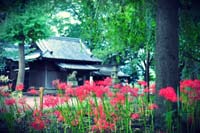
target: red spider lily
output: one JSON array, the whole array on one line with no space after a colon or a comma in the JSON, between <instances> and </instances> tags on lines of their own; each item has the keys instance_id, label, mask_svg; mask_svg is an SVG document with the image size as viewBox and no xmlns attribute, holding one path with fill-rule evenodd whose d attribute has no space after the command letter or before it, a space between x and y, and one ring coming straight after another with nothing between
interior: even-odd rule
<instances>
[{"instance_id":1,"label":"red spider lily","mask_svg":"<svg viewBox=\"0 0 200 133\"><path fill-rule=\"evenodd\" d=\"M24 85L21 83L17 85L16 88L17 91L22 91L24 89Z\"/></svg>"},{"instance_id":2,"label":"red spider lily","mask_svg":"<svg viewBox=\"0 0 200 133\"><path fill-rule=\"evenodd\" d=\"M109 91L109 88L108 87L98 86L94 86L93 89L93 93L97 96L95 97L103 98L101 97Z\"/></svg>"},{"instance_id":3,"label":"red spider lily","mask_svg":"<svg viewBox=\"0 0 200 133\"><path fill-rule=\"evenodd\" d=\"M91 99L89 100L90 106L94 107L92 106L95 106L95 104L93 100L94 99Z\"/></svg>"},{"instance_id":4,"label":"red spider lily","mask_svg":"<svg viewBox=\"0 0 200 133\"><path fill-rule=\"evenodd\" d=\"M150 110L158 109L158 105L154 103L152 105L151 103L148 107L149 111Z\"/></svg>"},{"instance_id":5,"label":"red spider lily","mask_svg":"<svg viewBox=\"0 0 200 133\"><path fill-rule=\"evenodd\" d=\"M43 105L49 107L54 107L58 105L59 103L59 97L50 95L46 95L45 97L44 95L44 100Z\"/></svg>"},{"instance_id":6,"label":"red spider lily","mask_svg":"<svg viewBox=\"0 0 200 133\"><path fill-rule=\"evenodd\" d=\"M105 79L104 80L104 84L107 86L111 86L112 84L112 78L108 77Z\"/></svg>"},{"instance_id":7,"label":"red spider lily","mask_svg":"<svg viewBox=\"0 0 200 133\"><path fill-rule=\"evenodd\" d=\"M142 91L145 93L155 94L156 90L150 87L150 89L148 88L146 88Z\"/></svg>"},{"instance_id":8,"label":"red spider lily","mask_svg":"<svg viewBox=\"0 0 200 133\"><path fill-rule=\"evenodd\" d=\"M137 88L132 88L130 91L131 95L135 97L139 96L138 95L138 93L139 89Z\"/></svg>"},{"instance_id":9,"label":"red spider lily","mask_svg":"<svg viewBox=\"0 0 200 133\"><path fill-rule=\"evenodd\" d=\"M110 130L114 129L115 124L112 122L107 121L106 119L106 115L104 111L103 106L101 103L97 108L94 109L94 121L95 125L92 126L92 130L95 131L95 130L100 131L108 129L112 129ZM115 115L112 116L115 117Z\"/></svg>"},{"instance_id":10,"label":"red spider lily","mask_svg":"<svg viewBox=\"0 0 200 133\"><path fill-rule=\"evenodd\" d=\"M161 96L165 98L167 100L171 101L172 102L176 102L177 100L177 96L174 90L174 88L170 87L165 87L167 88L163 88L159 90L159 96Z\"/></svg>"},{"instance_id":11,"label":"red spider lily","mask_svg":"<svg viewBox=\"0 0 200 133\"><path fill-rule=\"evenodd\" d=\"M156 84L154 83L150 85L150 89L151 89L155 90L156 88Z\"/></svg>"},{"instance_id":12,"label":"red spider lily","mask_svg":"<svg viewBox=\"0 0 200 133\"><path fill-rule=\"evenodd\" d=\"M94 82L92 85L88 84L88 82L85 82L84 87L84 88L90 92L91 92L95 89L93 88L97 86Z\"/></svg>"},{"instance_id":13,"label":"red spider lily","mask_svg":"<svg viewBox=\"0 0 200 133\"><path fill-rule=\"evenodd\" d=\"M112 84L112 78L108 77L103 80L101 81L96 81L95 84L98 85L107 86L111 86Z\"/></svg>"},{"instance_id":14,"label":"red spider lily","mask_svg":"<svg viewBox=\"0 0 200 133\"><path fill-rule=\"evenodd\" d=\"M15 104L16 102L17 101L13 98L8 98L4 100L4 102L6 105L11 106Z\"/></svg>"},{"instance_id":15,"label":"red spider lily","mask_svg":"<svg viewBox=\"0 0 200 133\"><path fill-rule=\"evenodd\" d=\"M196 80L184 80L180 82L180 87L181 91L183 91L184 93L184 89L189 88L193 89L197 90L195 89L200 90L200 80L194 79Z\"/></svg>"},{"instance_id":16,"label":"red spider lily","mask_svg":"<svg viewBox=\"0 0 200 133\"><path fill-rule=\"evenodd\" d=\"M38 117L42 117L42 112L40 110L36 109L33 111L33 116L34 118Z\"/></svg>"},{"instance_id":17,"label":"red spider lily","mask_svg":"<svg viewBox=\"0 0 200 133\"><path fill-rule=\"evenodd\" d=\"M32 88L26 93L28 93L32 95L36 95L40 93L36 90L34 89L36 88Z\"/></svg>"},{"instance_id":18,"label":"red spider lily","mask_svg":"<svg viewBox=\"0 0 200 133\"><path fill-rule=\"evenodd\" d=\"M56 116L58 121L60 122L64 121L64 117L62 115L60 111L56 110L55 112L54 110L54 115Z\"/></svg>"},{"instance_id":19,"label":"red spider lily","mask_svg":"<svg viewBox=\"0 0 200 133\"><path fill-rule=\"evenodd\" d=\"M54 110L54 114L56 117L60 117L58 116L61 115L61 112L57 110L55 112Z\"/></svg>"},{"instance_id":20,"label":"red spider lily","mask_svg":"<svg viewBox=\"0 0 200 133\"><path fill-rule=\"evenodd\" d=\"M103 108L103 105L100 104L98 107L94 108L93 112L95 117L95 120L100 119L98 118L105 119L106 119L106 115Z\"/></svg>"},{"instance_id":21,"label":"red spider lily","mask_svg":"<svg viewBox=\"0 0 200 133\"><path fill-rule=\"evenodd\" d=\"M89 95L89 91L83 86L80 86L75 89L75 94L78 98L81 102L82 101Z\"/></svg>"},{"instance_id":22,"label":"red spider lily","mask_svg":"<svg viewBox=\"0 0 200 133\"><path fill-rule=\"evenodd\" d=\"M31 123L31 125L35 130L41 130L45 128L45 124L43 120L42 119L37 117L38 118L34 118L36 119Z\"/></svg>"},{"instance_id":23,"label":"red spider lily","mask_svg":"<svg viewBox=\"0 0 200 133\"><path fill-rule=\"evenodd\" d=\"M59 98L60 104L62 104L68 102L70 98L67 96L63 97L61 97Z\"/></svg>"},{"instance_id":24,"label":"red spider lily","mask_svg":"<svg viewBox=\"0 0 200 133\"><path fill-rule=\"evenodd\" d=\"M196 90L195 90L188 92L188 97L190 102L193 103L191 102L196 101L200 100L200 91Z\"/></svg>"},{"instance_id":25,"label":"red spider lily","mask_svg":"<svg viewBox=\"0 0 200 133\"><path fill-rule=\"evenodd\" d=\"M141 116L137 113L133 113L132 115L131 113L131 118L136 120L137 119L141 118L139 117Z\"/></svg>"},{"instance_id":26,"label":"red spider lily","mask_svg":"<svg viewBox=\"0 0 200 133\"><path fill-rule=\"evenodd\" d=\"M131 95L136 97L137 95L138 97L138 90L140 89L136 88L132 88L129 86L123 86L119 92L123 93L124 94L129 94L130 92Z\"/></svg>"},{"instance_id":27,"label":"red spider lily","mask_svg":"<svg viewBox=\"0 0 200 133\"><path fill-rule=\"evenodd\" d=\"M193 86L193 80L189 80L191 79L187 80L184 80L180 82L180 87L183 88L187 87L192 88Z\"/></svg>"},{"instance_id":28,"label":"red spider lily","mask_svg":"<svg viewBox=\"0 0 200 133\"><path fill-rule=\"evenodd\" d=\"M180 82L180 91L186 94L188 93L189 89L186 88L193 88L193 80L184 80Z\"/></svg>"},{"instance_id":29,"label":"red spider lily","mask_svg":"<svg viewBox=\"0 0 200 133\"><path fill-rule=\"evenodd\" d=\"M145 93L155 94L156 90L156 86L155 83L151 85L150 86L148 89L147 87L142 91Z\"/></svg>"},{"instance_id":30,"label":"red spider lily","mask_svg":"<svg viewBox=\"0 0 200 133\"><path fill-rule=\"evenodd\" d=\"M198 79L194 80L184 80L180 82L180 90L182 94L186 94L186 96L190 99L188 100L191 105L194 101L196 101L200 100L200 80L196 80ZM181 96L182 102L184 99L183 100Z\"/></svg>"},{"instance_id":31,"label":"red spider lily","mask_svg":"<svg viewBox=\"0 0 200 133\"><path fill-rule=\"evenodd\" d=\"M195 79L193 82L195 82L193 84L193 88L196 90L200 90L200 80Z\"/></svg>"},{"instance_id":32,"label":"red spider lily","mask_svg":"<svg viewBox=\"0 0 200 133\"><path fill-rule=\"evenodd\" d=\"M62 97L58 96L46 95L45 97L44 95L44 100L43 105L49 107L54 107L58 105L58 104L62 104L68 101L69 99L69 97L68 96Z\"/></svg>"},{"instance_id":33,"label":"red spider lily","mask_svg":"<svg viewBox=\"0 0 200 133\"><path fill-rule=\"evenodd\" d=\"M122 84L116 84L112 87L116 89L121 89L123 87Z\"/></svg>"},{"instance_id":34,"label":"red spider lily","mask_svg":"<svg viewBox=\"0 0 200 133\"><path fill-rule=\"evenodd\" d=\"M150 92L149 88L146 88L142 91L145 93L150 93Z\"/></svg>"},{"instance_id":35,"label":"red spider lily","mask_svg":"<svg viewBox=\"0 0 200 133\"><path fill-rule=\"evenodd\" d=\"M107 94L108 97L113 97L114 95L115 94L111 91L108 91Z\"/></svg>"},{"instance_id":36,"label":"red spider lily","mask_svg":"<svg viewBox=\"0 0 200 133\"><path fill-rule=\"evenodd\" d=\"M147 86L147 82L145 81L137 81L137 82L139 85L144 87Z\"/></svg>"},{"instance_id":37,"label":"red spider lily","mask_svg":"<svg viewBox=\"0 0 200 133\"><path fill-rule=\"evenodd\" d=\"M58 82L57 88L61 90L65 90L67 87L68 89L68 87L67 83L61 82L59 84Z\"/></svg>"},{"instance_id":38,"label":"red spider lily","mask_svg":"<svg viewBox=\"0 0 200 133\"><path fill-rule=\"evenodd\" d=\"M120 89L119 93L120 92L124 94L128 94L131 90L131 87L129 86L124 86Z\"/></svg>"},{"instance_id":39,"label":"red spider lily","mask_svg":"<svg viewBox=\"0 0 200 133\"><path fill-rule=\"evenodd\" d=\"M123 93L117 92L115 96L115 97L110 100L110 104L113 106L116 106L116 104L124 104L125 100L125 97Z\"/></svg>"},{"instance_id":40,"label":"red spider lily","mask_svg":"<svg viewBox=\"0 0 200 133\"><path fill-rule=\"evenodd\" d=\"M93 81L86 80L85 82L84 80L84 87L85 85L88 86L95 86L97 84Z\"/></svg>"},{"instance_id":41,"label":"red spider lily","mask_svg":"<svg viewBox=\"0 0 200 133\"><path fill-rule=\"evenodd\" d=\"M70 87L69 87L65 89L65 95L68 96L74 96L75 94L75 89L74 89Z\"/></svg>"},{"instance_id":42,"label":"red spider lily","mask_svg":"<svg viewBox=\"0 0 200 133\"><path fill-rule=\"evenodd\" d=\"M106 121L106 119L98 119L95 124L95 125L92 126L92 131L102 131L108 129L113 130L115 126L115 124L110 122Z\"/></svg>"},{"instance_id":43,"label":"red spider lily","mask_svg":"<svg viewBox=\"0 0 200 133\"><path fill-rule=\"evenodd\" d=\"M7 97L11 94L9 92L1 91L0 89L0 95L4 97Z\"/></svg>"}]
</instances>

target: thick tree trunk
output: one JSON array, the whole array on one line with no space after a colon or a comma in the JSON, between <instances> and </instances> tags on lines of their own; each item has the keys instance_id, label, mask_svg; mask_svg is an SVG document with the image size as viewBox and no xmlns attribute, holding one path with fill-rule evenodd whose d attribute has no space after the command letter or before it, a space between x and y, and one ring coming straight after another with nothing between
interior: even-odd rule
<instances>
[{"instance_id":1,"label":"thick tree trunk","mask_svg":"<svg viewBox=\"0 0 200 133\"><path fill-rule=\"evenodd\" d=\"M21 83L24 83L25 71L25 59L24 48L24 44L23 43L18 45L19 54L18 69L17 83L15 84L17 85Z\"/></svg>"},{"instance_id":2,"label":"thick tree trunk","mask_svg":"<svg viewBox=\"0 0 200 133\"><path fill-rule=\"evenodd\" d=\"M178 59L178 49L179 45L178 38L178 0L158 0L157 16L156 43L155 55L156 67L156 87L157 91L162 88L165 87L170 86L176 89L177 89L179 80ZM165 121L164 114L167 109L166 105L164 103L164 99L158 96L156 100L157 103L159 107L159 109L156 113L156 123L158 123L157 127L158 125L162 126L157 128L165 128L165 124L164 119Z\"/></svg>"}]
</instances>

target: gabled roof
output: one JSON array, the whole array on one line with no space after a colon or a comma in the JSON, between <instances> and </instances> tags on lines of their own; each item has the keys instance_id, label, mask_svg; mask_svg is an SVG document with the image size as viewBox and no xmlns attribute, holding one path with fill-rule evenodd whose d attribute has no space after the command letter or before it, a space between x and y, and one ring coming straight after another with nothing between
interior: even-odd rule
<instances>
[{"instance_id":1,"label":"gabled roof","mask_svg":"<svg viewBox=\"0 0 200 133\"><path fill-rule=\"evenodd\" d=\"M101 62L101 60L97 58L93 57L89 49L83 44L81 40L77 38L59 37L51 37L51 38L44 40L39 40L36 44L39 49L39 51L36 51L26 56L26 59L35 59L39 57L39 53L40 53L40 57L52 59L60 59L67 60L82 61Z\"/></svg>"}]
</instances>

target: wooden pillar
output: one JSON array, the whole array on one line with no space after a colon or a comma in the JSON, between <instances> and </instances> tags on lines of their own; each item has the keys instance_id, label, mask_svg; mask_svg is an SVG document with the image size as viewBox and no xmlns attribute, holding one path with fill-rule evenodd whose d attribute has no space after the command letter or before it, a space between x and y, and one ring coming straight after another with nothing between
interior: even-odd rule
<instances>
[{"instance_id":1,"label":"wooden pillar","mask_svg":"<svg viewBox=\"0 0 200 133\"><path fill-rule=\"evenodd\" d=\"M42 87L39 88L40 96L40 110L42 113L43 109L43 100L44 88Z\"/></svg>"}]
</instances>

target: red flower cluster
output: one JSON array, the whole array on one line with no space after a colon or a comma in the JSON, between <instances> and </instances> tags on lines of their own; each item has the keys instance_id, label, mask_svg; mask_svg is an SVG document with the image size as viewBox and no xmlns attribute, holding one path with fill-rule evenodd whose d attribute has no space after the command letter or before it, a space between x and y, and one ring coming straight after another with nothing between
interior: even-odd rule
<instances>
[{"instance_id":1,"label":"red flower cluster","mask_svg":"<svg viewBox=\"0 0 200 133\"><path fill-rule=\"evenodd\" d=\"M64 90L68 87L67 83L63 82L60 82L58 85L58 89L63 90Z\"/></svg>"},{"instance_id":2,"label":"red flower cluster","mask_svg":"<svg viewBox=\"0 0 200 133\"><path fill-rule=\"evenodd\" d=\"M124 104L125 102L125 97L123 93L117 92L115 96L116 97L113 97L110 101L110 103L112 106L116 106L118 104Z\"/></svg>"},{"instance_id":3,"label":"red flower cluster","mask_svg":"<svg viewBox=\"0 0 200 133\"><path fill-rule=\"evenodd\" d=\"M149 111L150 110L158 109L158 105L154 103L152 105L151 103L148 107Z\"/></svg>"},{"instance_id":4,"label":"red flower cluster","mask_svg":"<svg viewBox=\"0 0 200 133\"><path fill-rule=\"evenodd\" d=\"M186 94L191 102L192 101L200 100L200 80L196 80L198 79L194 80L184 80L180 82L180 89L181 93Z\"/></svg>"},{"instance_id":5,"label":"red flower cluster","mask_svg":"<svg viewBox=\"0 0 200 133\"><path fill-rule=\"evenodd\" d=\"M189 88L195 89L199 90L200 88L200 80L196 80L198 79L194 80L188 79L190 80L184 80L180 82L180 87L181 91L185 91L182 89Z\"/></svg>"},{"instance_id":6,"label":"red flower cluster","mask_svg":"<svg viewBox=\"0 0 200 133\"><path fill-rule=\"evenodd\" d=\"M7 92L0 90L0 95L2 96L7 97L11 94L8 92Z\"/></svg>"},{"instance_id":7,"label":"red flower cluster","mask_svg":"<svg viewBox=\"0 0 200 133\"><path fill-rule=\"evenodd\" d=\"M139 85L144 87L147 86L147 82L145 81L137 81Z\"/></svg>"},{"instance_id":8,"label":"red flower cluster","mask_svg":"<svg viewBox=\"0 0 200 133\"><path fill-rule=\"evenodd\" d=\"M174 88L170 87L165 87L167 88L163 88L159 90L159 96L161 96L165 98L165 99L170 101L173 102L177 102L177 96L174 90Z\"/></svg>"},{"instance_id":9,"label":"red flower cluster","mask_svg":"<svg viewBox=\"0 0 200 133\"><path fill-rule=\"evenodd\" d=\"M43 105L49 107L54 107L58 105L59 101L59 97L50 95L46 95L45 97L44 95L44 100Z\"/></svg>"},{"instance_id":10,"label":"red flower cluster","mask_svg":"<svg viewBox=\"0 0 200 133\"><path fill-rule=\"evenodd\" d=\"M16 88L17 91L22 91L24 89L24 85L21 83L17 85Z\"/></svg>"},{"instance_id":11,"label":"red flower cluster","mask_svg":"<svg viewBox=\"0 0 200 133\"><path fill-rule=\"evenodd\" d=\"M142 91L145 93L155 94L156 90L156 88L155 84L150 85L150 88L146 88Z\"/></svg>"},{"instance_id":12,"label":"red flower cluster","mask_svg":"<svg viewBox=\"0 0 200 133\"><path fill-rule=\"evenodd\" d=\"M124 94L131 94L131 95L136 97L137 95L138 97L138 90L140 89L136 88L132 88L129 86L123 86L122 88L121 86L120 92Z\"/></svg>"},{"instance_id":13,"label":"red flower cluster","mask_svg":"<svg viewBox=\"0 0 200 133\"><path fill-rule=\"evenodd\" d=\"M132 115L131 113L131 118L135 120L140 118L140 115L137 113L133 113Z\"/></svg>"},{"instance_id":14,"label":"red flower cluster","mask_svg":"<svg viewBox=\"0 0 200 133\"><path fill-rule=\"evenodd\" d=\"M108 77L103 80L101 81L96 81L95 84L98 85L107 86L111 86L112 84L112 78Z\"/></svg>"},{"instance_id":15,"label":"red flower cluster","mask_svg":"<svg viewBox=\"0 0 200 133\"><path fill-rule=\"evenodd\" d=\"M64 121L64 117L62 115L60 111L56 110L55 112L54 110L54 115L56 116L58 121L60 122Z\"/></svg>"},{"instance_id":16,"label":"red flower cluster","mask_svg":"<svg viewBox=\"0 0 200 133\"><path fill-rule=\"evenodd\" d=\"M27 93L28 93L32 95L37 95L38 93L38 92L35 88L31 88Z\"/></svg>"},{"instance_id":17,"label":"red flower cluster","mask_svg":"<svg viewBox=\"0 0 200 133\"><path fill-rule=\"evenodd\" d=\"M61 90L65 90L67 87L68 89L68 87L67 83L63 82L61 82L61 81L57 79L58 80L53 80L52 82L52 86L53 86L58 89Z\"/></svg>"},{"instance_id":18,"label":"red flower cluster","mask_svg":"<svg viewBox=\"0 0 200 133\"><path fill-rule=\"evenodd\" d=\"M88 91L87 87L83 86L80 86L76 88L74 92L75 93L75 97L76 95L80 101L82 101L89 95L89 91Z\"/></svg>"},{"instance_id":19,"label":"red flower cluster","mask_svg":"<svg viewBox=\"0 0 200 133\"><path fill-rule=\"evenodd\" d=\"M92 126L92 131L97 131L98 133L98 131L102 132L104 130L108 129L109 130L113 130L115 126L115 124L113 123L108 122L106 119L98 119L96 122L96 124Z\"/></svg>"},{"instance_id":20,"label":"red flower cluster","mask_svg":"<svg viewBox=\"0 0 200 133\"><path fill-rule=\"evenodd\" d=\"M37 117L36 119L35 117L35 119L31 124L32 127L37 130L41 130L45 128L45 124L43 120Z\"/></svg>"},{"instance_id":21,"label":"red flower cluster","mask_svg":"<svg viewBox=\"0 0 200 133\"><path fill-rule=\"evenodd\" d=\"M112 86L114 87L113 88L117 89L121 89L123 87L122 84L116 84Z\"/></svg>"},{"instance_id":22,"label":"red flower cluster","mask_svg":"<svg viewBox=\"0 0 200 133\"><path fill-rule=\"evenodd\" d=\"M45 123L43 119L42 118L42 112L41 111L36 109L36 110L33 111L33 117L34 121L32 123L31 121L31 125L34 129L38 130L41 130L45 128Z\"/></svg>"},{"instance_id":23,"label":"red flower cluster","mask_svg":"<svg viewBox=\"0 0 200 133\"><path fill-rule=\"evenodd\" d=\"M93 111L94 115L94 121L95 123L92 127L92 131L102 131L108 129L112 129L110 130L114 129L115 126L115 122L111 122L106 120L106 115L103 108L103 105L100 104L99 106L94 108L94 113Z\"/></svg>"},{"instance_id":24,"label":"red flower cluster","mask_svg":"<svg viewBox=\"0 0 200 133\"><path fill-rule=\"evenodd\" d=\"M11 106L15 104L16 102L17 101L13 98L8 98L4 100L4 102L6 105Z\"/></svg>"}]
</instances>

